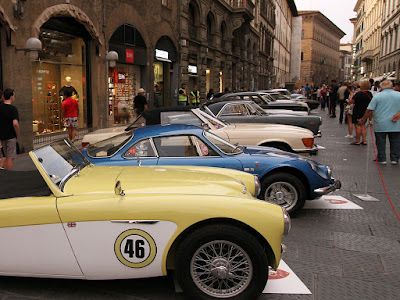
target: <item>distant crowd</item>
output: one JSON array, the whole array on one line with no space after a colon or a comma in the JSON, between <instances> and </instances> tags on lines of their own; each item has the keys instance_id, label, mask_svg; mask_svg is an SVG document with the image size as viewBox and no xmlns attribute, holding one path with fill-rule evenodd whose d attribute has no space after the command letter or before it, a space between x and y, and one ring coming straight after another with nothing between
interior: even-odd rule
<instances>
[{"instance_id":1,"label":"distant crowd","mask_svg":"<svg viewBox=\"0 0 400 300\"><path fill-rule=\"evenodd\" d=\"M306 98L318 100L322 111L327 110L331 118L336 118L336 114L337 104L339 104L339 124L344 122L348 124L348 134L344 137L349 138L356 138L350 145L367 145L367 135L366 126L368 119L375 132L375 138L377 150L377 162L383 165L387 164L386 157L386 138L388 137L390 145L390 162L394 165L398 164L400 157L400 88L399 84L388 80L381 82L370 79L364 79L354 82L346 82L338 84L334 79L330 85L324 84L314 87L307 85L293 92L304 95Z\"/></svg>"}]
</instances>

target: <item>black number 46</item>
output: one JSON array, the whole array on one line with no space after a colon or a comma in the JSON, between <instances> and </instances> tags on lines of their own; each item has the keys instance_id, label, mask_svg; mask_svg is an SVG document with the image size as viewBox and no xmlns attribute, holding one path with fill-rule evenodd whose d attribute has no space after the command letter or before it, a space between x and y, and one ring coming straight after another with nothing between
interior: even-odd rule
<instances>
[{"instance_id":1,"label":"black number 46","mask_svg":"<svg viewBox=\"0 0 400 300\"><path fill-rule=\"evenodd\" d=\"M135 256L137 258L144 258L145 256L145 250L143 246L145 245L145 242L142 240L136 240L134 244L134 240L130 239L129 238L126 242L124 250L124 253L129 254L130 259L131 258Z\"/></svg>"}]
</instances>

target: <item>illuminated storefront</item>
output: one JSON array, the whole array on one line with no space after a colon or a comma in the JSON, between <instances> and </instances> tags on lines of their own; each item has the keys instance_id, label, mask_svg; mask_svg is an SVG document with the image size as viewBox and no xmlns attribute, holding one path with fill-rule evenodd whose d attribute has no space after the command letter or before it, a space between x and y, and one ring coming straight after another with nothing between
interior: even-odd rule
<instances>
[{"instance_id":1,"label":"illuminated storefront","mask_svg":"<svg viewBox=\"0 0 400 300\"><path fill-rule=\"evenodd\" d=\"M116 67L110 67L108 71L108 95L109 117L109 124L125 124L131 122L135 115L133 108L133 101L140 87L147 88L143 85L147 62L146 53L146 45L140 33L136 28L129 24L124 24L117 29L112 36L109 43L110 50L117 51L119 58Z\"/></svg>"},{"instance_id":2,"label":"illuminated storefront","mask_svg":"<svg viewBox=\"0 0 400 300\"><path fill-rule=\"evenodd\" d=\"M154 61L153 65L154 73L154 81L153 85L154 89L154 99L153 103L152 103L154 107L163 107L172 105L176 105L176 103L172 103L173 91L173 87L177 83L173 81L176 80L177 76L174 76L174 72L175 62L177 58L175 47L169 37L163 35L156 44Z\"/></svg>"},{"instance_id":3,"label":"illuminated storefront","mask_svg":"<svg viewBox=\"0 0 400 300\"><path fill-rule=\"evenodd\" d=\"M53 29L59 21L55 18L50 20L42 26L39 37L43 47L38 60L32 62L32 97L33 119L33 132L37 135L52 133L64 130L62 115L63 87L73 87L74 93L74 98L78 101L79 107L79 128L83 128L88 126L88 111L86 79L86 48L85 37L81 36L76 36L68 32L57 31ZM76 24L72 23L67 26L72 30Z\"/></svg>"}]
</instances>

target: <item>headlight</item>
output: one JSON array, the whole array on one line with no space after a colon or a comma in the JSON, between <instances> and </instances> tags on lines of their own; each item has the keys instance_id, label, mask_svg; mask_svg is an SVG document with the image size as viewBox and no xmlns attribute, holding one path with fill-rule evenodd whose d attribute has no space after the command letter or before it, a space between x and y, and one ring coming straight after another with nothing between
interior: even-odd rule
<instances>
[{"instance_id":1,"label":"headlight","mask_svg":"<svg viewBox=\"0 0 400 300\"><path fill-rule=\"evenodd\" d=\"M326 166L328 173L329 179L331 177L332 173L332 169L328 166Z\"/></svg>"},{"instance_id":2,"label":"headlight","mask_svg":"<svg viewBox=\"0 0 400 300\"><path fill-rule=\"evenodd\" d=\"M307 161L310 166L314 171L315 172L321 177L325 179L329 179L330 177L330 169L331 168L327 167L328 171L328 176L323 169L312 161L308 160Z\"/></svg>"},{"instance_id":3,"label":"headlight","mask_svg":"<svg viewBox=\"0 0 400 300\"><path fill-rule=\"evenodd\" d=\"M289 232L291 228L291 219L289 214L283 206L282 209L284 220L284 231L283 236L286 236Z\"/></svg>"},{"instance_id":4,"label":"headlight","mask_svg":"<svg viewBox=\"0 0 400 300\"><path fill-rule=\"evenodd\" d=\"M258 197L259 193L260 195L261 189L261 185L259 180L257 176L255 175L254 174L255 186L255 193L254 197Z\"/></svg>"}]
</instances>

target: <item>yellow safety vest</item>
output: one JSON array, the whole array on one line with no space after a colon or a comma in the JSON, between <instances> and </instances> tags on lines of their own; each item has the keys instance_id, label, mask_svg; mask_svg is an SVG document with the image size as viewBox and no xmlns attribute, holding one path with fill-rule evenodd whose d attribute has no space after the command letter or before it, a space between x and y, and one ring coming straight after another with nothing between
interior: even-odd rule
<instances>
[{"instance_id":1,"label":"yellow safety vest","mask_svg":"<svg viewBox=\"0 0 400 300\"><path fill-rule=\"evenodd\" d=\"M192 101L192 103L193 105L200 104L200 92L198 91L194 92L196 91L192 91L191 94L194 98Z\"/></svg>"},{"instance_id":2,"label":"yellow safety vest","mask_svg":"<svg viewBox=\"0 0 400 300\"><path fill-rule=\"evenodd\" d=\"M179 93L179 96L178 101L181 102L187 102L187 96L183 95L185 94ZM185 93L185 89L181 88L178 90L181 91L184 93Z\"/></svg>"}]
</instances>

